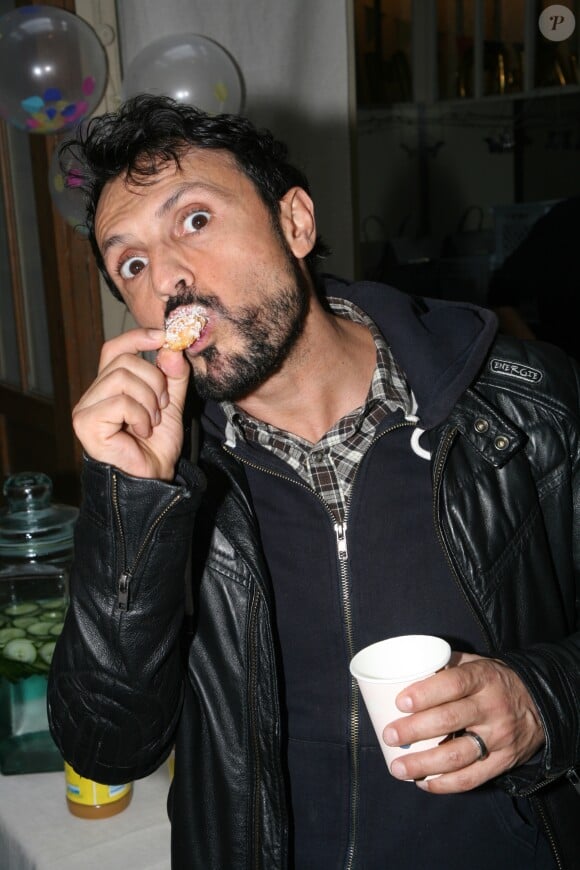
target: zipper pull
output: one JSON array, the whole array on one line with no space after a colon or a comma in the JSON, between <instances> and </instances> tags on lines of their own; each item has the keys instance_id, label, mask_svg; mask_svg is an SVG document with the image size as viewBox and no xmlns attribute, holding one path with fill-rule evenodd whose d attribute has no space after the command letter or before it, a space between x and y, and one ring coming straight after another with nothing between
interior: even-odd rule
<instances>
[{"instance_id":1,"label":"zipper pull","mask_svg":"<svg viewBox=\"0 0 580 870\"><path fill-rule=\"evenodd\" d=\"M347 527L346 523L335 523L334 528L337 540L338 557L341 562L348 560L348 554L346 538L346 531Z\"/></svg>"},{"instance_id":2,"label":"zipper pull","mask_svg":"<svg viewBox=\"0 0 580 870\"><path fill-rule=\"evenodd\" d=\"M129 585L131 576L130 572L124 572L119 576L118 589L118 608L124 611L128 611L129 589Z\"/></svg>"}]
</instances>

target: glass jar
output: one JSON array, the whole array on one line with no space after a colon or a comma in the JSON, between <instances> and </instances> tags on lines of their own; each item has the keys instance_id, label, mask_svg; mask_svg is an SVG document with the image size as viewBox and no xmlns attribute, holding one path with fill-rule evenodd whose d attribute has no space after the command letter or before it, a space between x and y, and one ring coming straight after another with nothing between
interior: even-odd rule
<instances>
[{"instance_id":1,"label":"glass jar","mask_svg":"<svg viewBox=\"0 0 580 870\"><path fill-rule=\"evenodd\" d=\"M46 708L47 677L56 640L62 628L68 597L68 576L73 554L73 532L78 508L52 503L52 482L46 474L35 472L25 472L8 477L3 490L8 506L0 512L0 771L4 774L56 771L63 769L63 761L49 733Z\"/></svg>"}]
</instances>

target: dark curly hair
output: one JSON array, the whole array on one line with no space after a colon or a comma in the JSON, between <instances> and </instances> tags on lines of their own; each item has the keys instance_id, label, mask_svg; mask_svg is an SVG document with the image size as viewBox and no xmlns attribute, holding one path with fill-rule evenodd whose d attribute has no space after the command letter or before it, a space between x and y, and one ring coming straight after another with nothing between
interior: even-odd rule
<instances>
[{"instance_id":1,"label":"dark curly hair","mask_svg":"<svg viewBox=\"0 0 580 870\"><path fill-rule=\"evenodd\" d=\"M251 180L270 213L275 227L279 228L279 201L290 188L298 186L309 192L308 181L303 173L288 162L288 150L282 142L276 140L269 130L258 130L246 117L230 114L211 115L190 105L179 103L167 97L144 94L128 99L117 112L100 115L78 128L75 138L67 140L60 148L61 163L66 166L67 158L78 165L82 181L80 188L85 197L86 222L83 228L90 241L99 268L113 294L120 300L120 294L106 269L96 241L94 223L99 198L106 183L122 175L135 184L148 184L159 171L171 161L180 166L180 159L192 148L222 150L230 153L241 171ZM318 236L314 248L305 259L310 274L316 283L316 260L328 256L329 250Z\"/></svg>"}]
</instances>

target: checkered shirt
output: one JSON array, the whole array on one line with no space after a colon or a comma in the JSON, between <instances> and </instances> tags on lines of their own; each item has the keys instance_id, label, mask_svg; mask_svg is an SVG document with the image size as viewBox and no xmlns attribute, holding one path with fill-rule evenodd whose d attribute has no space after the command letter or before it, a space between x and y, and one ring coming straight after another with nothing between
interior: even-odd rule
<instances>
[{"instance_id":1,"label":"checkered shirt","mask_svg":"<svg viewBox=\"0 0 580 870\"><path fill-rule=\"evenodd\" d=\"M388 345L373 321L357 306L345 299L329 298L329 303L335 315L364 324L371 332L377 351L377 363L365 404L344 416L315 444L298 436L256 419L243 412L232 403L223 402L222 406L229 422L233 426L237 436L249 442L258 444L284 461L324 500L337 522L343 520L357 468L370 445L382 420L388 415L402 408L405 414L411 413L411 395L404 376L394 359Z\"/></svg>"}]
</instances>

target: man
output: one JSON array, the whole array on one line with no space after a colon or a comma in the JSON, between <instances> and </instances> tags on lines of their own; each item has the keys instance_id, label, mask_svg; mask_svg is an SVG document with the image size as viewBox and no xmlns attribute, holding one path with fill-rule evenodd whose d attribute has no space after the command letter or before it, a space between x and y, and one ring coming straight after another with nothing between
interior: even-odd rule
<instances>
[{"instance_id":1,"label":"man","mask_svg":"<svg viewBox=\"0 0 580 870\"><path fill-rule=\"evenodd\" d=\"M140 327L106 343L96 379L74 411L74 427L86 453L69 612L53 660L49 689L50 726L65 758L82 774L97 781L120 782L146 776L176 747L175 774L169 801L174 868L487 868L575 867L580 856L577 832L580 686L580 637L577 633L578 535L573 531L578 500L578 373L563 354L495 338L495 317L475 307L413 298L385 286L318 279L313 260L322 250L306 180L288 164L283 146L242 118L212 117L163 98L143 96L92 122L77 150L87 168L87 223L98 261L113 292L124 300ZM347 666L352 655L370 642L409 632L441 635L452 643L455 665L400 694L401 718L387 724L382 738L395 746L446 733L451 737L430 751L408 753L389 773ZM199 339L183 353L164 348L164 318L181 305L195 304L207 320ZM198 468L189 458L190 377L204 407ZM183 619L187 597L192 596L192 621Z\"/></svg>"}]
</instances>

